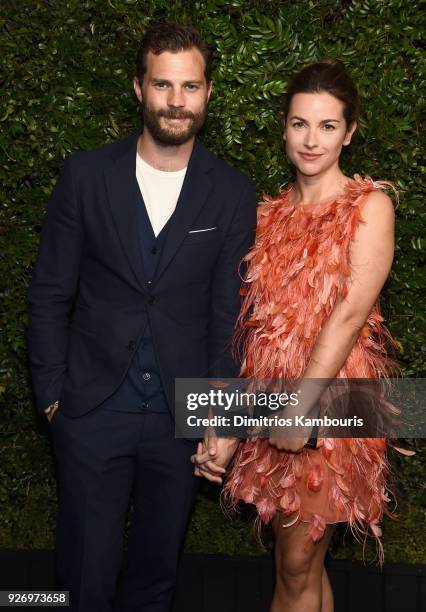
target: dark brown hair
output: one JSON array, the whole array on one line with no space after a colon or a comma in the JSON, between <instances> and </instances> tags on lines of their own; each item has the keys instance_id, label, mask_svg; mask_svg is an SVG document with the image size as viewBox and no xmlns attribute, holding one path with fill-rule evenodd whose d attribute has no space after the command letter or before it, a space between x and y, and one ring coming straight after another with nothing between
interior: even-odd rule
<instances>
[{"instance_id":1,"label":"dark brown hair","mask_svg":"<svg viewBox=\"0 0 426 612\"><path fill-rule=\"evenodd\" d=\"M290 84L286 97L285 104L285 118L287 118L292 98L296 93L313 93L326 92L332 95L338 99L343 103L343 114L346 122L347 130L353 122L358 121L360 110L360 102L358 93L355 85L352 79L347 72L344 65L341 61L333 59L324 59L324 60L311 64L302 69L293 79Z\"/></svg>"},{"instance_id":2,"label":"dark brown hair","mask_svg":"<svg viewBox=\"0 0 426 612\"><path fill-rule=\"evenodd\" d=\"M180 24L166 21L152 23L146 31L142 39L138 50L136 64L136 74L141 84L147 68L146 61L149 50L156 55L166 51L175 53L181 51L190 49L194 47L198 49L204 58L205 64L205 77L208 83L211 81L214 51L213 47L203 40L200 34L193 26Z\"/></svg>"}]
</instances>

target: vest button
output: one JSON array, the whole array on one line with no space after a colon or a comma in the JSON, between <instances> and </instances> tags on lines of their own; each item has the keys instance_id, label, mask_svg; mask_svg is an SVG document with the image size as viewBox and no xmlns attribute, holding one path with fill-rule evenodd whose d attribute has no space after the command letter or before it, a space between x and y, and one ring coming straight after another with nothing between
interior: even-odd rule
<instances>
[{"instance_id":1,"label":"vest button","mask_svg":"<svg viewBox=\"0 0 426 612\"><path fill-rule=\"evenodd\" d=\"M142 377L144 381L149 381L151 378L151 376L149 372L144 372L142 376Z\"/></svg>"},{"instance_id":2,"label":"vest button","mask_svg":"<svg viewBox=\"0 0 426 612\"><path fill-rule=\"evenodd\" d=\"M151 295L148 298L148 303L149 305L153 305L155 301L155 296Z\"/></svg>"}]
</instances>

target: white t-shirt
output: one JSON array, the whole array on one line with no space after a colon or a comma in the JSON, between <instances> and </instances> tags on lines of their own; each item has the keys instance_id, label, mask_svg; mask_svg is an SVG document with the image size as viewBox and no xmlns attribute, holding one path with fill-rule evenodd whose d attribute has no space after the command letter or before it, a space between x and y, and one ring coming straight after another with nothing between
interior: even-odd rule
<instances>
[{"instance_id":1,"label":"white t-shirt","mask_svg":"<svg viewBox=\"0 0 426 612\"><path fill-rule=\"evenodd\" d=\"M177 171L170 172L158 170L145 162L139 154L137 154L136 165L136 175L139 186L155 236L159 234L175 210L186 172L187 168Z\"/></svg>"}]
</instances>

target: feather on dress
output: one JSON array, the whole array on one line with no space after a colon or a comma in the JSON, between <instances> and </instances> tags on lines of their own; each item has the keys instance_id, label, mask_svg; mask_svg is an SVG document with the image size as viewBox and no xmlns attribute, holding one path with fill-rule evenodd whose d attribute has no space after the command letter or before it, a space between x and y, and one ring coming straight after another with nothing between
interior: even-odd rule
<instances>
[{"instance_id":1,"label":"feather on dress","mask_svg":"<svg viewBox=\"0 0 426 612\"><path fill-rule=\"evenodd\" d=\"M291 184L277 197L269 199L258 208L258 224L255 244L246 257L248 268L242 292L245 296L237 327L237 341L243 339L241 376L260 379L302 377L307 366L318 335L331 313L337 300L346 297L350 277L350 244L362 219L362 209L369 192L392 185L356 175L346 185L343 195L325 202L304 206L296 206L290 203ZM383 559L380 522L384 513L393 516L387 507L389 499L386 483L390 468L386 456L387 441L382 438L322 438L316 450L304 448L298 455L270 447L267 439L254 438L241 443L234 458L223 492L226 505L235 507L239 500L255 505L261 522L268 524L278 511L282 513L283 523L289 525L301 520L308 523L308 530L313 542L321 538L328 523L347 522L356 536L369 534L375 536L381 563ZM372 378L385 377L390 363L384 346L393 339L384 326L377 302L372 309L354 347L337 376L341 378Z\"/></svg>"}]
</instances>

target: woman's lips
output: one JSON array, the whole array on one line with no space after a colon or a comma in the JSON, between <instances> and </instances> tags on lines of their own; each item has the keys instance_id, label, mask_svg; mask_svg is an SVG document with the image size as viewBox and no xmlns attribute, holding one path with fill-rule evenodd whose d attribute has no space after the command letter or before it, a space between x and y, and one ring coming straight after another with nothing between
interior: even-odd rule
<instances>
[{"instance_id":1,"label":"woman's lips","mask_svg":"<svg viewBox=\"0 0 426 612\"><path fill-rule=\"evenodd\" d=\"M304 153L300 153L300 155L304 160L309 161L314 161L320 157L321 157L322 154L314 154Z\"/></svg>"}]
</instances>

